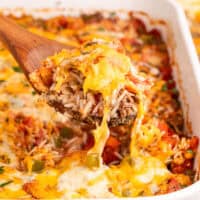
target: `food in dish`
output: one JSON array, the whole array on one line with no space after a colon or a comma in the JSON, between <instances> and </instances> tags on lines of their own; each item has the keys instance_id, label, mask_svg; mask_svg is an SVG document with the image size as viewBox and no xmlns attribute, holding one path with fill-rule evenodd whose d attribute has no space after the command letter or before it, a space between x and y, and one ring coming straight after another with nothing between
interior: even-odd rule
<instances>
[{"instance_id":1,"label":"food in dish","mask_svg":"<svg viewBox=\"0 0 200 200\"><path fill-rule=\"evenodd\" d=\"M100 121L92 126L72 120L66 122L66 116L64 117L46 104L44 100L36 94L5 47L1 46L1 82L0 89L1 93L0 110L1 130L0 134L1 144L0 192L0 198L18 198L22 197L43 199L48 198L73 198L90 197L94 198L146 196L164 194L178 190L192 184L195 180L194 159L198 145L198 138L184 131L184 122L181 104L178 98L178 92L172 76L172 70L169 56L166 45L158 29L147 30L143 22L134 16L134 13L129 13L126 18L119 18L116 13L108 13L105 17L101 12L90 14L83 14L78 17L66 17L62 16L53 18L47 20L35 19L30 16L23 16L19 18L11 16L18 23L32 32L69 44L79 50L74 52L80 54L79 49L92 50L104 47L115 54L117 54L118 64L121 56L129 61L123 63L122 77L112 90L113 92L125 79L131 81L131 86L127 90L134 94L135 115L131 123L119 125L109 124L108 116L106 110L101 115ZM50 61L69 56L73 56L64 51L48 59ZM90 82L85 89L89 89L93 92L97 90L92 87L95 82ZM57 69L68 69L68 63L64 63L63 68L57 67L55 73L57 73ZM127 77L130 68L134 68L133 74ZM50 85L53 91L57 89L57 84ZM43 79L45 92L47 82ZM86 81L88 75L82 72ZM78 62L77 67L85 63ZM73 75L81 75L77 71ZM59 59L58 66L62 63ZM109 64L105 70L109 70ZM117 46L113 41L117 41Z\"/></svg>"}]
</instances>

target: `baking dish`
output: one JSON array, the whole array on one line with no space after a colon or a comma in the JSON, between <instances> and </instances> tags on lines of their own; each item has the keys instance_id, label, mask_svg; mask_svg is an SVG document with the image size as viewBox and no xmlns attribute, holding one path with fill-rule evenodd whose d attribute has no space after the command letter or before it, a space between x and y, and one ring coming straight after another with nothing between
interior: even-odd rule
<instances>
[{"instance_id":1,"label":"baking dish","mask_svg":"<svg viewBox=\"0 0 200 200\"><path fill-rule=\"evenodd\" d=\"M163 20L169 23L169 28L172 35L172 40L169 41L170 43L172 59L174 59L174 71L175 77L177 81L182 92L183 103L186 116L188 113L188 118L192 125L193 133L197 135L200 131L200 127L198 123L198 118L200 117L200 113L198 109L200 105L200 72L198 60L191 38L189 31L187 27L186 20L183 12L173 1L161 0L147 0L149 1L141 0L130 0L124 1L122 6L120 0L114 0L107 2L105 0L101 1L89 1L82 3L78 0L74 1L42 1L42 2L33 0L28 3L25 1L17 1L13 2L5 1L0 2L0 7L4 8L17 7L26 7L28 12L33 8L52 8L57 7L57 11L64 12L63 8L72 8L88 10L99 9L120 10L118 9L129 10L144 11L154 18ZM194 199L198 199L198 194L200 190L200 183L197 183L181 191L170 194L163 196L152 197L144 198L134 198L137 199L178 199L182 200L191 198ZM43 12L37 12L35 16L39 16Z\"/></svg>"}]
</instances>

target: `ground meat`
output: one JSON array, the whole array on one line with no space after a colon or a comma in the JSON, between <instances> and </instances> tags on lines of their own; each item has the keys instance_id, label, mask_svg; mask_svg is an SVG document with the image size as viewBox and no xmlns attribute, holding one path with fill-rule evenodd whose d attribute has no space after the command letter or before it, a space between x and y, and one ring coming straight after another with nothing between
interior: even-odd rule
<instances>
[{"instance_id":1,"label":"ground meat","mask_svg":"<svg viewBox=\"0 0 200 200\"><path fill-rule=\"evenodd\" d=\"M62 85L60 93L54 93L50 90L46 97L49 104L57 108L57 110L65 114L70 119L74 119L78 121L82 121L86 123L93 124L100 123L102 119L103 115L104 107L104 101L102 95L93 91L88 91L85 95L82 87L83 87L84 78L80 71L74 68L69 70L69 77L67 81ZM114 98L117 98L111 106L111 112L109 123L110 126L117 126L123 124L131 124L135 118L137 113L137 100L136 96L132 93L124 89L121 89Z\"/></svg>"}]
</instances>

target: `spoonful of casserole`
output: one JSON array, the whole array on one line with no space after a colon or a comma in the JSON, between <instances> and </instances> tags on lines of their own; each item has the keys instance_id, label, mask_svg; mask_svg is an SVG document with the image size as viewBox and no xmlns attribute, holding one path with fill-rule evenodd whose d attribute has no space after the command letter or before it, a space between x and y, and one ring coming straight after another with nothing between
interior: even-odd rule
<instances>
[{"instance_id":1,"label":"spoonful of casserole","mask_svg":"<svg viewBox=\"0 0 200 200\"><path fill-rule=\"evenodd\" d=\"M44 97L48 104L60 112L64 114L67 120L73 120L89 124L96 125L101 123L106 112L106 120L110 126L116 126L124 124L131 124L137 116L139 101L139 94L145 91L149 85L148 81L143 77L138 75L128 56L126 56L120 43L116 42L109 42L104 40L94 39L83 44L80 48L74 49L61 43L47 39L29 32L14 23L5 17L0 16L0 37L22 68L33 87Z\"/></svg>"},{"instance_id":2,"label":"spoonful of casserole","mask_svg":"<svg viewBox=\"0 0 200 200\"><path fill-rule=\"evenodd\" d=\"M48 57L35 72L31 73L29 77L33 85L41 92L48 103L66 116L69 120L74 119L77 121L93 124L100 124L105 113L105 107L109 110L108 124L111 126L116 126L124 124L131 124L137 115L139 99L138 98L138 91L144 91L148 84L145 79L138 75L133 67L129 57L126 56L120 43L116 42L110 42L98 39L94 39L85 43L78 49L70 51L64 50L53 56Z\"/></svg>"}]
</instances>

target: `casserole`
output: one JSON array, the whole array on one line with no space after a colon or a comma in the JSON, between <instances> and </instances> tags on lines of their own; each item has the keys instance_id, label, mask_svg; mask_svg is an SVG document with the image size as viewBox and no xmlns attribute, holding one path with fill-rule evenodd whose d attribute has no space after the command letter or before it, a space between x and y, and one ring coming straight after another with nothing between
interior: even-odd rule
<instances>
[{"instance_id":1,"label":"casserole","mask_svg":"<svg viewBox=\"0 0 200 200\"><path fill-rule=\"evenodd\" d=\"M191 38L188 30L182 23L184 16L181 10L174 5L174 3L166 1L149 1L147 2L151 5L144 4L144 1L128 1L123 4L123 9L129 9L133 6L137 10L142 10L148 13L155 18L164 19L165 21L169 21L172 28L173 34L175 38L174 44L175 44L174 50L175 60L179 66L179 68L175 68L174 73L176 74L176 78L180 88L183 89L182 97L183 101L183 105L185 106L185 115L189 110L189 118L192 123L193 132L198 133L200 128L198 124L197 120L199 116L199 113L197 109L195 109L199 107L199 70L196 66L198 65L197 59L194 48L191 44ZM122 8L119 1L114 2L109 4L108 7L102 1L100 2L96 2L92 4L94 2L90 2L81 6L80 8L87 9L92 9L96 7L96 6L100 9L117 9ZM182 193L187 190L191 189L192 191L196 189L195 185L194 185L184 190L176 193L174 193L169 195L162 198L168 199L173 198L177 195L177 199L187 199L189 196L184 195L184 198L182 198ZM80 2L76 1L67 2L67 6L71 7L80 6ZM166 14L165 11L161 14L159 9L154 8L155 5L159 7L165 7ZM173 15L171 19L168 15L170 9L175 11L171 12L174 16ZM183 29L189 41L186 41L182 31ZM181 21L180 28L175 30L179 21ZM190 69L186 67L186 64L189 65L191 64L194 67ZM188 52L192 53L191 57L185 56L190 53ZM53 4L53 0L49 6L51 7ZM154 197L154 199L158 198L158 199L163 197ZM191 77L187 77L188 74L191 74ZM186 107L188 102L189 109ZM182 55L184 55L184 60L182 59ZM182 80L180 82L180 75ZM176 24L174 19L177 20ZM101 3L98 6L97 3ZM191 87L194 90L190 90ZM178 74L178 69L180 70ZM17 2L20 4L21 2ZM4 2L1 3L4 4Z\"/></svg>"}]
</instances>

